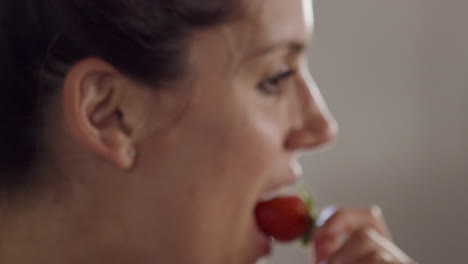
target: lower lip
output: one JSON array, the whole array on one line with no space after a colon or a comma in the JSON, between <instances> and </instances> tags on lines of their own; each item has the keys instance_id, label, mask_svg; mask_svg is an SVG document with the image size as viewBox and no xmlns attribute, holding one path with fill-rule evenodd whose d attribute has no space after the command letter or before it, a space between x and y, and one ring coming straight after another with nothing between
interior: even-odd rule
<instances>
[{"instance_id":1,"label":"lower lip","mask_svg":"<svg viewBox=\"0 0 468 264\"><path fill-rule=\"evenodd\" d=\"M259 250L259 257L265 257L271 255L272 251L272 241L269 237L265 235L257 228L257 243Z\"/></svg>"}]
</instances>

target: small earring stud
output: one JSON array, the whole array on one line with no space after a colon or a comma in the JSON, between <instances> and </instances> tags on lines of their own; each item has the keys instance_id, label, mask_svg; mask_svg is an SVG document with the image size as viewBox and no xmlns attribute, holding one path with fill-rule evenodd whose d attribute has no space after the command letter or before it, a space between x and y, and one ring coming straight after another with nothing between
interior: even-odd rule
<instances>
[{"instance_id":1,"label":"small earring stud","mask_svg":"<svg viewBox=\"0 0 468 264\"><path fill-rule=\"evenodd\" d=\"M129 157L134 158L136 157L136 151L133 147L128 153Z\"/></svg>"}]
</instances>

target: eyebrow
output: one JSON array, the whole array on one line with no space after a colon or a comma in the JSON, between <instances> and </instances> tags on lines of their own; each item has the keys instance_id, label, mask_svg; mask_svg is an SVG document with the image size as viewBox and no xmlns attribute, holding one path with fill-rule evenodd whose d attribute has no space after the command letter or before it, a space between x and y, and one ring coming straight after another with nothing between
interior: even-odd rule
<instances>
[{"instance_id":1,"label":"eyebrow","mask_svg":"<svg viewBox=\"0 0 468 264\"><path fill-rule=\"evenodd\" d=\"M289 40L285 41L279 41L273 44L259 49L253 52L250 57L254 58L266 55L267 54L272 53L278 50L285 49L289 50L288 51L288 55L290 56L297 55L303 53L306 49L307 45L306 42L298 40Z\"/></svg>"}]
</instances>

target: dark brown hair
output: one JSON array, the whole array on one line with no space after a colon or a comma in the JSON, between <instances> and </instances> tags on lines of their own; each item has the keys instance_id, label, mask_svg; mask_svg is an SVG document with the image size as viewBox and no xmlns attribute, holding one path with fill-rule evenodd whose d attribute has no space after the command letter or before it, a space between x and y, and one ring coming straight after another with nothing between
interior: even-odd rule
<instances>
[{"instance_id":1,"label":"dark brown hair","mask_svg":"<svg viewBox=\"0 0 468 264\"><path fill-rule=\"evenodd\" d=\"M73 64L86 57L97 56L112 64L120 71L137 80L149 83L172 80L182 78L186 69L184 61L187 41L195 30L224 23L239 11L239 1L233 0L3 0L0 4L0 120L0 193L13 192L36 181L33 174L27 172L35 165L39 151L38 139L43 123L42 109L48 97L58 92L62 81L68 70Z\"/></svg>"}]
</instances>

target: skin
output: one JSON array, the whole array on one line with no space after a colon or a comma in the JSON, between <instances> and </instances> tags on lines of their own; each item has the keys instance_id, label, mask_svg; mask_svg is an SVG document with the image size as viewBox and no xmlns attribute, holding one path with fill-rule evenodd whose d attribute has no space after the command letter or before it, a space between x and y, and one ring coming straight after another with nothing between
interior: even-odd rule
<instances>
[{"instance_id":1,"label":"skin","mask_svg":"<svg viewBox=\"0 0 468 264\"><path fill-rule=\"evenodd\" d=\"M322 215L328 215L333 211L320 228L318 228L313 236L314 245L315 249L316 263L341 264L345 263L368 264L417 264L413 260L397 247L392 241L391 235L385 223L382 211L378 206L372 206L368 208L342 208L338 209L332 208L325 209Z\"/></svg>"},{"instance_id":2,"label":"skin","mask_svg":"<svg viewBox=\"0 0 468 264\"><path fill-rule=\"evenodd\" d=\"M52 99L47 109L48 117L42 142L46 148L36 172L49 182L34 194L34 199L23 198L2 207L0 231L0 263L142 263L247 264L256 262L261 256L257 245L258 233L253 213L256 204L264 193L277 190L295 181L297 177L292 171L298 152L317 148L333 141L337 127L307 69L305 49L312 25L304 16L303 1L255 0L249 5L247 17L239 21L195 33L190 43L188 62L191 68L189 75L177 82L154 87L133 80L99 58L86 58L77 63L67 73L61 93ZM328 259L333 263L340 263L341 259L354 260L359 252L372 255L395 252L393 248L379 244L376 234L353 237L364 229L381 231L382 219L358 210L350 210L329 219L315 238L320 260ZM294 70L294 74L278 83L274 93L258 84L286 70ZM349 233L351 237L345 246L332 242L343 233ZM374 261L369 263L406 263L395 257L393 262ZM390 243L384 232L379 240ZM345 229L332 232L337 225Z\"/></svg>"}]
</instances>

